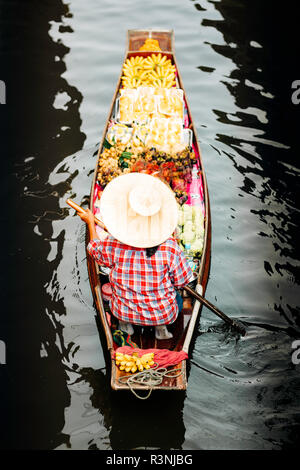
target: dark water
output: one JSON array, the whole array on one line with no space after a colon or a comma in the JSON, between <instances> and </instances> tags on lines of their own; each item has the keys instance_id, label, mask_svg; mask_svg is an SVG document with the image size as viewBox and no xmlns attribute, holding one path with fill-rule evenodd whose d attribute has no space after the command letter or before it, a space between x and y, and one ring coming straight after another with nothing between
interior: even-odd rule
<instances>
[{"instance_id":1,"label":"dark water","mask_svg":"<svg viewBox=\"0 0 300 470\"><path fill-rule=\"evenodd\" d=\"M5 448L36 449L296 449L300 434L299 384L300 366L292 363L292 342L300 337L299 298L298 196L299 160L298 126L300 107L291 102L291 82L300 78L296 71L300 48L296 12L291 2L277 6L273 2L254 0L189 1L87 0L28 2L0 0L0 79L6 83L7 104L1 107L1 158L3 169L1 181L2 267L0 338L6 345L6 365L0 365L1 389L1 446ZM239 340L211 313L204 308L191 352L189 386L185 394L154 395L146 402L140 402L130 396L111 393L103 349L103 342L92 301L85 258L83 224L65 205L68 196L82 204L87 202L99 142L124 55L126 29L137 27L174 28L177 57L199 136L211 199L213 239L211 273L206 297L227 313L246 322L248 335Z\"/></svg>"}]
</instances>

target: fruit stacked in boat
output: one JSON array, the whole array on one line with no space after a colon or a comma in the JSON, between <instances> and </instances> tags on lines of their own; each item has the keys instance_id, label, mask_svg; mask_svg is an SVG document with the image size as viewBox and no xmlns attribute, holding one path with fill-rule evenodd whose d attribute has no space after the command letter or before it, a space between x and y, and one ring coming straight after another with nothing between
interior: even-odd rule
<instances>
[{"instance_id":1,"label":"fruit stacked in boat","mask_svg":"<svg viewBox=\"0 0 300 470\"><path fill-rule=\"evenodd\" d=\"M193 142L193 134L189 127L190 123L183 90L178 87L176 68L166 54L161 52L158 42L149 38L139 50L152 52L146 55L135 55L127 59L123 65L121 83L113 114L110 120L99 161L98 173L94 196L94 213L101 216L99 206L102 190L114 177L131 172L141 172L162 178L174 191L178 203L179 215L178 226L174 235L188 257L193 270L197 271L203 247L205 210L202 177L198 162L199 156Z\"/></svg>"}]
</instances>

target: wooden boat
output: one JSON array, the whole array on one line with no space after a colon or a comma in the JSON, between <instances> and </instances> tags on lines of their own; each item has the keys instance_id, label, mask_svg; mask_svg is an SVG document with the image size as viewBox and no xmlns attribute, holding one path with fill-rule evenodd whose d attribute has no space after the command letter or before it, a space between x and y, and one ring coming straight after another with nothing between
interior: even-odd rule
<instances>
[{"instance_id":1,"label":"wooden boat","mask_svg":"<svg viewBox=\"0 0 300 470\"><path fill-rule=\"evenodd\" d=\"M211 226L209 198L207 184L197 137L197 132L193 122L188 102L175 56L174 47L174 35L172 30L129 30L127 34L127 49L124 60L138 55L146 57L157 52L140 51L139 49L149 37L158 40L162 53L175 65L177 72L177 86L184 91L184 101L189 123L189 127L192 131L193 139L193 145L201 172L203 185L203 197L205 210L203 251L197 273L197 290L204 296L208 280L210 265L211 239ZM194 302L183 290L184 302L182 310L174 324L169 325L169 329L173 334L173 338L168 340L155 340L154 328L136 328L132 340L141 348L164 348L172 350L188 352L201 307L199 301ZM128 390L128 384L120 382L120 378L126 374L117 367L114 360L114 351L117 347L113 340L111 328L105 310L105 304L102 294L102 284L108 282L108 277L105 276L95 261L88 254L87 258L89 278L96 308L100 318L105 337L104 344L111 367L111 387L115 390ZM162 390L184 390L187 386L187 365L185 359L169 369L180 369L180 374L173 378L165 377L162 383L152 388ZM91 190L90 209L94 211L93 203L99 162L110 120L114 116L115 103L122 85L121 72L113 98L107 121L99 147L96 167ZM133 388L138 391L147 388L143 385L134 385ZM86 242L90 242L88 233Z\"/></svg>"}]
</instances>

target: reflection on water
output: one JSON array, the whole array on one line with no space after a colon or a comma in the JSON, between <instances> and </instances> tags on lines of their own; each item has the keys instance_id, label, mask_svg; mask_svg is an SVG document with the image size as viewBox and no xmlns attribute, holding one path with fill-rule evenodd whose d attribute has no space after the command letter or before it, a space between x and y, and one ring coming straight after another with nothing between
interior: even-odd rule
<instances>
[{"instance_id":1,"label":"reflection on water","mask_svg":"<svg viewBox=\"0 0 300 470\"><path fill-rule=\"evenodd\" d=\"M9 49L9 59L7 49L3 46L5 65L5 79L9 86L7 113L7 124L10 137L6 158L9 163L9 210L5 215L9 235L6 269L7 297L6 323L8 334L7 338L9 398L10 406L7 410L9 428L2 429L10 447L23 448L50 448L59 444L61 440L59 433L64 423L64 407L69 404L70 394L67 385L67 378L63 360L67 353L59 317L66 314L63 300L48 295L45 286L58 267L63 257L65 230L53 234L53 221L64 218L58 204L58 198L71 186L73 175L56 185L52 185L47 182L49 174L55 166L63 157L82 147L85 137L80 131L81 122L78 110L83 95L62 77L65 70L64 57L70 50L61 43L53 42L48 33L50 19L60 23L69 16L69 8L60 1L54 1L31 9L21 2L12 2L2 5L5 21L5 44ZM63 92L68 95L69 99L65 109L56 109L53 105L56 95ZM51 246L55 246L56 256L48 263L47 258Z\"/></svg>"},{"instance_id":2,"label":"reflection on water","mask_svg":"<svg viewBox=\"0 0 300 470\"><path fill-rule=\"evenodd\" d=\"M222 16L222 20L202 19L202 25L215 28L222 33L225 44L208 43L219 54L230 59L231 65L230 73L225 75L222 81L232 96L236 111L230 113L220 110L213 109L217 120L223 124L222 131L216 133L216 140L224 144L218 148L232 160L234 168L243 175L243 181L240 187L244 198L244 192L257 200L251 202L250 212L256 215L265 226L257 235L270 238L273 248L271 256L263 262L268 276L275 278L281 285L289 283L292 290L294 284L299 282L299 252L295 240L299 216L296 200L297 194L295 190L298 171L292 166L296 163L297 147L295 135L291 135L292 123L286 126L282 125L282 115L287 116L294 108L287 93L290 87L287 77L292 77L292 70L284 68L287 63L293 64L293 57L289 49L284 51L284 59L275 48L274 39L270 40L270 29L264 27L266 17L270 16L270 11L265 3L253 2L248 6L242 2L234 3L225 0L216 3L215 7ZM300 325L297 310L298 297L294 289L295 295L288 298L292 304L274 303L274 310L280 313L290 325ZM277 51L276 60L269 60L275 50ZM271 14L274 29L278 20ZM288 99L283 103L282 95ZM280 17L281 25L285 21ZM262 14L256 15L259 10Z\"/></svg>"},{"instance_id":3,"label":"reflection on water","mask_svg":"<svg viewBox=\"0 0 300 470\"><path fill-rule=\"evenodd\" d=\"M290 102L289 85L295 78L289 36L277 38L273 33L279 21L266 2L239 0L186 2L154 1L155 8L137 2L71 1L68 5L58 0L30 7L17 1L2 6L1 33L1 61L5 66L0 78L8 84L5 130L9 138L3 143L9 175L1 186L2 200L7 200L9 211L1 215L8 229L3 235L6 252L7 315L0 318L0 339L6 339L8 367L0 370L2 380L9 384L6 409L1 427L3 447L77 449L227 449L273 449L294 447L299 435L299 411L297 401L299 370L291 361L291 343L299 334L299 252L296 239L299 217L296 201L296 191L299 166L297 159L298 142L288 119L295 120L299 113ZM232 317L242 318L247 326L247 336L239 340L210 312L204 309L193 341L188 391L180 394L154 394L147 402L139 401L129 394L113 393L110 388L110 371L106 369L105 341L93 306L86 265L84 226L64 202L69 196L82 205L87 204L98 144L123 58L127 25L122 18L131 18L131 27L143 27L145 14L151 10L151 23L162 28L174 27L177 57L198 131L210 192L213 228L212 265L207 297ZM290 14L283 12L283 21L290 21Z\"/></svg>"}]
</instances>

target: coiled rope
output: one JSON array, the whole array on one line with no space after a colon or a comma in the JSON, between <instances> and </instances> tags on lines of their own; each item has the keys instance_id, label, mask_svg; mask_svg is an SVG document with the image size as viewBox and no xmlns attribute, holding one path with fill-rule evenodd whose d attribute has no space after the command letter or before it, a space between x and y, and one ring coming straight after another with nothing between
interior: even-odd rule
<instances>
[{"instance_id":1,"label":"coiled rope","mask_svg":"<svg viewBox=\"0 0 300 470\"><path fill-rule=\"evenodd\" d=\"M173 369L168 371L166 368L153 368L127 376L119 377L119 383L128 385L132 393L138 398L144 400L150 397L151 394L154 387L160 385L164 378L175 378L180 376L182 372L181 369ZM142 385L146 387L150 387L148 394L144 396L139 395L133 388L135 384ZM175 371L178 374L174 374Z\"/></svg>"}]
</instances>

